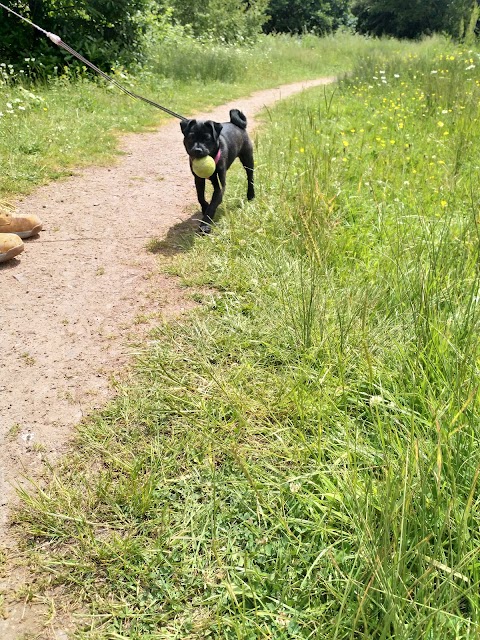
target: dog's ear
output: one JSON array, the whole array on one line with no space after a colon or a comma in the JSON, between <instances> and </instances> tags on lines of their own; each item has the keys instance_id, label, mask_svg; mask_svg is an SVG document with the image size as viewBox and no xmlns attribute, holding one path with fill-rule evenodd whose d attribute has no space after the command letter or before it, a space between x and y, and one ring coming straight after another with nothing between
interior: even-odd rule
<instances>
[{"instance_id":1,"label":"dog's ear","mask_svg":"<svg viewBox=\"0 0 480 640\"><path fill-rule=\"evenodd\" d=\"M220 123L211 121L207 121L205 124L209 126L211 128L213 137L216 141L217 140L223 127L224 126Z\"/></svg>"},{"instance_id":2,"label":"dog's ear","mask_svg":"<svg viewBox=\"0 0 480 640\"><path fill-rule=\"evenodd\" d=\"M191 119L187 120L181 120L180 124L181 130L184 135L196 124L196 120L194 119Z\"/></svg>"}]
</instances>

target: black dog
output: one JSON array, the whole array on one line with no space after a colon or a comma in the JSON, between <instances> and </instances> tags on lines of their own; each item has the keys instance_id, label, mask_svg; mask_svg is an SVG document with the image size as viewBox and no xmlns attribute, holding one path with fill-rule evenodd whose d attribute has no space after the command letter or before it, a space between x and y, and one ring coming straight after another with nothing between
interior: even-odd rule
<instances>
[{"instance_id":1,"label":"black dog","mask_svg":"<svg viewBox=\"0 0 480 640\"><path fill-rule=\"evenodd\" d=\"M216 167L215 171L209 179L213 185L213 194L210 204L205 200L205 179L194 175L198 200L201 206L203 216L200 226L201 233L209 233L217 207L222 202L226 181L226 173L234 160L238 157L245 168L248 182L247 199L251 201L254 197L254 182L253 175L254 165L252 144L246 130L247 120L243 113L237 109L231 109L230 114L230 123L219 123L211 121L198 121L194 119L181 121L180 125L184 138L184 144L190 159L190 167L193 160L209 155L215 159Z\"/></svg>"}]
</instances>

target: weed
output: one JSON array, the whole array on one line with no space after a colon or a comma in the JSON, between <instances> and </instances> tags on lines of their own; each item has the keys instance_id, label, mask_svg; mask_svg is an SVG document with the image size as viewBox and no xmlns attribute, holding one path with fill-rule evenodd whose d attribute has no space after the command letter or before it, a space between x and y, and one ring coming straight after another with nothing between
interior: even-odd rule
<instances>
[{"instance_id":1,"label":"weed","mask_svg":"<svg viewBox=\"0 0 480 640\"><path fill-rule=\"evenodd\" d=\"M20 356L25 364L28 366L32 366L34 365L36 361L34 357L30 354L27 352L25 352L20 354Z\"/></svg>"},{"instance_id":2,"label":"weed","mask_svg":"<svg viewBox=\"0 0 480 640\"><path fill-rule=\"evenodd\" d=\"M18 437L20 433L22 428L20 424L19 423L15 423L8 429L7 434L7 438L11 440L13 440Z\"/></svg>"}]
</instances>

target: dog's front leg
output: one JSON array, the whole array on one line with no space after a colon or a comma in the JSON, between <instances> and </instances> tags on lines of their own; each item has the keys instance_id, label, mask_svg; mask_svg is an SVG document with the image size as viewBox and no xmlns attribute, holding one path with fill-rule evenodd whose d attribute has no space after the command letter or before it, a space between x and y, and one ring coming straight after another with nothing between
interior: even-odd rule
<instances>
[{"instance_id":1,"label":"dog's front leg","mask_svg":"<svg viewBox=\"0 0 480 640\"><path fill-rule=\"evenodd\" d=\"M202 233L210 233L213 220L216 210L223 200L223 196L225 185L225 178L221 176L219 181L218 174L214 174L211 179L213 187L213 193L211 201L204 212L203 218L199 228Z\"/></svg>"},{"instance_id":2,"label":"dog's front leg","mask_svg":"<svg viewBox=\"0 0 480 640\"><path fill-rule=\"evenodd\" d=\"M205 179L194 175L197 194L197 198L199 203L201 207L202 213L204 215L208 206L208 203L205 198Z\"/></svg>"}]
</instances>

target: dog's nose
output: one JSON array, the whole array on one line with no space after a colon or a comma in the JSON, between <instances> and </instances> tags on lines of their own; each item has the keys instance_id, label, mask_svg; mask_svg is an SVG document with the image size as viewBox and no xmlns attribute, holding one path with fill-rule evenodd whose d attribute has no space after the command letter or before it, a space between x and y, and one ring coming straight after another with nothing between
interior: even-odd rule
<instances>
[{"instance_id":1,"label":"dog's nose","mask_svg":"<svg viewBox=\"0 0 480 640\"><path fill-rule=\"evenodd\" d=\"M200 158L205 156L206 155L205 151L202 147L198 146L194 146L191 150L191 155L196 158Z\"/></svg>"}]
</instances>

